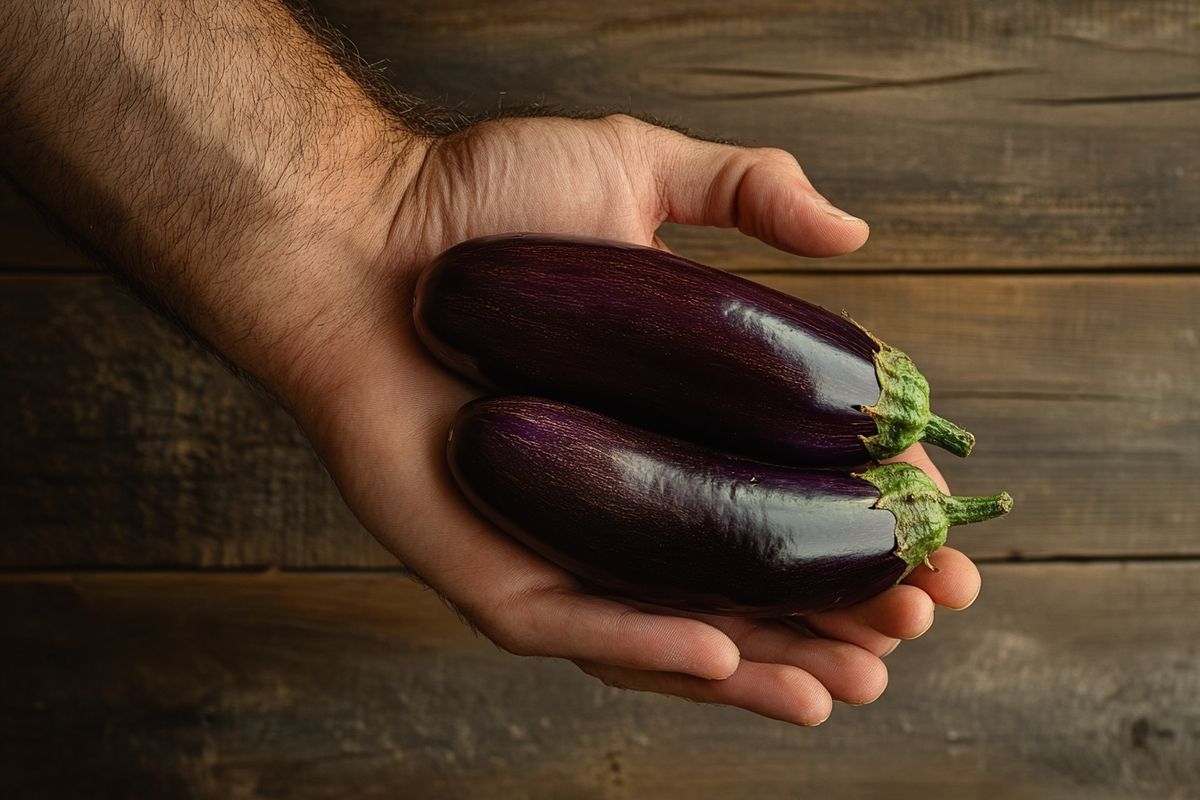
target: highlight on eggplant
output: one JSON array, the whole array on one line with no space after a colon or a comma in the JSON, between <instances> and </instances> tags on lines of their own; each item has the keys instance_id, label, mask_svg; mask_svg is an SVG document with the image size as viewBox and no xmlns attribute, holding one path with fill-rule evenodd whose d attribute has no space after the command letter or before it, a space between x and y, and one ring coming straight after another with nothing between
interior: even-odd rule
<instances>
[{"instance_id":1,"label":"highlight on eggplant","mask_svg":"<svg viewBox=\"0 0 1200 800\"><path fill-rule=\"evenodd\" d=\"M921 470L903 463L877 466L857 474L773 465L711 450L637 428L586 409L539 397L500 396L476 400L461 408L451 426L446 452L451 473L472 505L500 529L602 591L668 607L740 616L771 617L811 613L861 602L897 583L945 542L949 527L987 519L1010 511L1013 500L1005 492L991 497L951 497L943 494Z\"/></svg>"},{"instance_id":2,"label":"highlight on eggplant","mask_svg":"<svg viewBox=\"0 0 1200 800\"><path fill-rule=\"evenodd\" d=\"M664 432L697 443L775 463L821 466L855 465L896 455L918 440L933 443L963 457L972 450L974 436L930 412L928 383L904 353L883 343L852 320L762 285L653 248L587 238L510 233L467 241L442 253L420 277L414 299L414 321L422 342L446 365L486 387L514 393L547 396L596 409L643 428Z\"/></svg>"}]
</instances>

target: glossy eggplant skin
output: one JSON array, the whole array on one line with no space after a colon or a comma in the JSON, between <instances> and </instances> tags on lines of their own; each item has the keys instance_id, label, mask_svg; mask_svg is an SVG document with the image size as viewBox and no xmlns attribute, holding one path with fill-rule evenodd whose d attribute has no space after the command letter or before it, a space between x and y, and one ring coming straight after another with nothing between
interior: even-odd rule
<instances>
[{"instance_id":1,"label":"glossy eggplant skin","mask_svg":"<svg viewBox=\"0 0 1200 800\"><path fill-rule=\"evenodd\" d=\"M541 398L504 396L477 400L463 407L452 424L447 450L451 472L469 501L494 524L538 553L606 592L673 608L742 616L767 617L810 613L860 602L894 585L905 572L905 563L896 556L895 517L889 511L871 508L881 494L874 486L849 474L771 465L709 450L632 427L589 410Z\"/></svg>"},{"instance_id":2,"label":"glossy eggplant skin","mask_svg":"<svg viewBox=\"0 0 1200 800\"><path fill-rule=\"evenodd\" d=\"M873 358L880 346L866 331L844 317L745 279L651 248L576 237L513 234L470 240L443 253L423 274L416 291L414 317L419 336L436 357L460 373L488 387L510 392L550 397L596 409L642 428L666 433L696 443L774 463L821 466L861 464L871 459L860 437L875 435L876 421L859 409L875 405L881 392Z\"/></svg>"}]
</instances>

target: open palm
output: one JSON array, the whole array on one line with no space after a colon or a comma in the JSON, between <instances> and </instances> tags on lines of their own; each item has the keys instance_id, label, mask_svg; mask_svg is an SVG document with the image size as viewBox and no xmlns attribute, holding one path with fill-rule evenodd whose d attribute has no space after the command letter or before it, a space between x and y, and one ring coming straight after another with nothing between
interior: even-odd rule
<instances>
[{"instance_id":1,"label":"open palm","mask_svg":"<svg viewBox=\"0 0 1200 800\"><path fill-rule=\"evenodd\" d=\"M483 123L427 145L420 166L401 201L377 283L363 289L360 313L370 315L375 334L346 352L337 365L337 388L297 412L352 509L382 543L501 647L516 654L565 657L608 684L745 707L762 715L813 725L829 716L832 700L867 703L883 692L888 676L881 658L902 639L918 636L931 624L935 604L963 608L978 592L979 575L968 559L947 548L934 555L938 573L921 567L907 582L858 607L809 616L800 624L660 612L585 593L573 577L503 535L468 508L450 479L444 461L445 432L456 410L479 392L441 369L421 348L411 324L411 294L416 275L439 251L470 237L510 231L569 233L663 246L656 233L663 221L732 227L789 252L813 256L837 255L860 247L867 235L866 224L838 212L816 193L791 155L779 150L741 148L701 141L623 116L598 119L514 118ZM942 481L922 449L904 455Z\"/></svg>"}]
</instances>

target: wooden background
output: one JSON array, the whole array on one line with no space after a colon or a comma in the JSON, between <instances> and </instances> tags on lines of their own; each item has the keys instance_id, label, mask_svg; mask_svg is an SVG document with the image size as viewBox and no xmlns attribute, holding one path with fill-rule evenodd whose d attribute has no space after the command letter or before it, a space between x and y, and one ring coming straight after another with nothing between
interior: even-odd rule
<instances>
[{"instance_id":1,"label":"wooden background","mask_svg":"<svg viewBox=\"0 0 1200 800\"><path fill-rule=\"evenodd\" d=\"M564 663L514 659L471 635L356 525L290 420L111 284L8 190L0 191L0 796L13 797L797 798L1200 798L1200 306L1200 3L1163 0L1026 2L682 2L329 0L319 7L407 89L471 111L531 102L646 112L704 133L789 148L833 201L873 222L873 238L861 253L832 263L791 258L728 232L672 229L665 237L678 251L853 314L913 356L931 379L940 412L978 433L981 445L968 463L939 459L959 492L1011 490L1018 508L1006 523L955 533L955 543L981 562L985 589L969 613L942 613L932 633L892 655L890 691L872 707L839 709L824 727L800 730L738 712L606 689Z\"/></svg>"}]
</instances>

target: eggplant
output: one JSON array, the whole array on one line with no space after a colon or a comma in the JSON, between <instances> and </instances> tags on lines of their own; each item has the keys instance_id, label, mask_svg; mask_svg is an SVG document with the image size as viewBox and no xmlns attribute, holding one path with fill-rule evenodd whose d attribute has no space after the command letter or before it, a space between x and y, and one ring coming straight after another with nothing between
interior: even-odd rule
<instances>
[{"instance_id":1,"label":"eggplant","mask_svg":"<svg viewBox=\"0 0 1200 800\"><path fill-rule=\"evenodd\" d=\"M1010 511L1013 500L1005 492L991 497L945 496L920 469L899 463L875 466L859 474L774 465L712 450L636 428L589 410L543 398L500 396L476 400L461 408L451 426L446 450L450 471L469 502L501 530L603 592L677 609L753 617L800 615L859 603L895 584L945 542L948 526L987 519Z\"/></svg>"},{"instance_id":2,"label":"eggplant","mask_svg":"<svg viewBox=\"0 0 1200 800\"><path fill-rule=\"evenodd\" d=\"M773 463L819 466L855 465L896 455L920 439L965 457L974 445L971 434L930 412L928 383L904 353L883 343L852 320L743 278L652 248L594 239L530 234L510 234L469 240L444 252L421 274L414 297L414 321L421 340L438 359L459 373L493 390L550 397L596 409L634 425Z\"/></svg>"}]
</instances>

